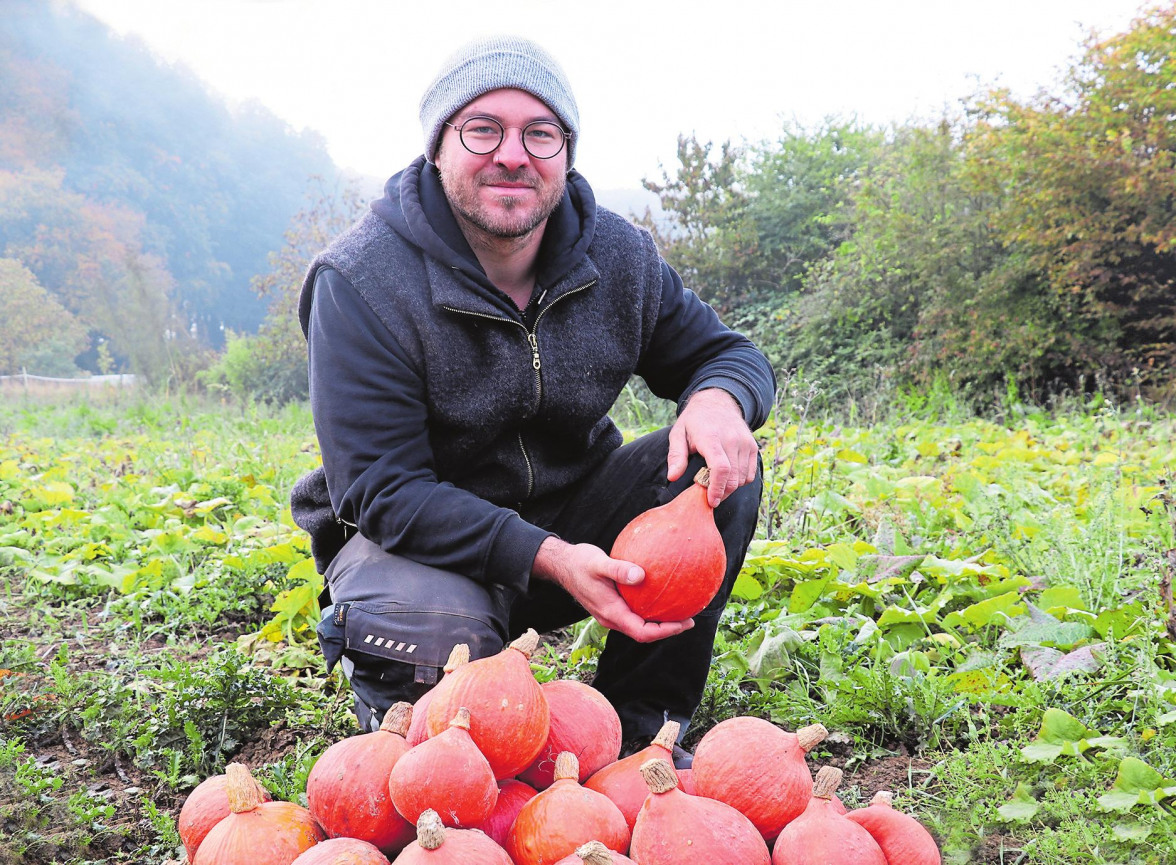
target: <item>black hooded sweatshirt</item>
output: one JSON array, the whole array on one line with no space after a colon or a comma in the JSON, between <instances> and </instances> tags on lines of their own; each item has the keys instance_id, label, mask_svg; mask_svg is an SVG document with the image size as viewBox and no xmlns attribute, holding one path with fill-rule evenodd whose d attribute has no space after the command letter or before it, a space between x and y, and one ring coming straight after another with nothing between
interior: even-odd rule
<instances>
[{"instance_id":1,"label":"black hooded sweatshirt","mask_svg":"<svg viewBox=\"0 0 1176 865\"><path fill-rule=\"evenodd\" d=\"M633 373L642 376L653 393L682 405L698 389L717 386L733 394L753 430L765 421L775 392L772 367L748 339L727 328L660 257L648 233L596 204L589 185L576 171L569 174L566 194L545 227L534 296L524 312L490 283L451 212L434 166L420 158L390 180L370 211L312 262L303 287L299 315L308 340L311 404L333 511L391 554L524 591L538 547L551 534L518 514L577 483L622 441L607 413Z\"/></svg>"}]
</instances>

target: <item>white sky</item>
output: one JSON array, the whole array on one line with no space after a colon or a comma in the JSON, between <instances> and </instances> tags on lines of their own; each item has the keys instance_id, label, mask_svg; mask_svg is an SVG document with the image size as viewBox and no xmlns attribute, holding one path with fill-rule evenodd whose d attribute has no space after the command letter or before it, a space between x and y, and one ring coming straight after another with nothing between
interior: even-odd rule
<instances>
[{"instance_id":1,"label":"white sky","mask_svg":"<svg viewBox=\"0 0 1176 865\"><path fill-rule=\"evenodd\" d=\"M673 168L678 133L695 133L705 141L773 139L788 119L812 126L828 115L884 123L937 116L982 86L1001 84L1024 96L1057 83L1090 28L1107 35L1123 30L1146 4L1141 0L736 0L705 4L674 0L599 0L574 4L557 0L166 0L72 0L120 33L135 33L166 61L183 63L230 100L257 99L297 129L313 128L325 135L331 155L339 166L383 178L402 167L424 149L416 108L422 91L446 56L469 38L509 32L535 39L560 60L576 92L582 127L576 166L600 189L639 188L642 178L661 179L660 163Z\"/></svg>"}]
</instances>

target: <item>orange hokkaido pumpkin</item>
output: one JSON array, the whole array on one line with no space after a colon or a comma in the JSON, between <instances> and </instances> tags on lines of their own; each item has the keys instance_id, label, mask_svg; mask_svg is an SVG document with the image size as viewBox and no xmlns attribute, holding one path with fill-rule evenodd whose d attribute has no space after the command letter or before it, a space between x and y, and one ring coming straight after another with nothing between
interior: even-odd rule
<instances>
[{"instance_id":1,"label":"orange hokkaido pumpkin","mask_svg":"<svg viewBox=\"0 0 1176 865\"><path fill-rule=\"evenodd\" d=\"M428 738L427 714L429 705L436 690L435 686L417 700L414 705L411 724L405 739L411 747L419 744ZM459 643L454 646L443 669L444 674L448 675L456 668L470 662L470 652L467 644Z\"/></svg>"},{"instance_id":2,"label":"orange hokkaido pumpkin","mask_svg":"<svg viewBox=\"0 0 1176 865\"><path fill-rule=\"evenodd\" d=\"M827 766L819 771L816 777L812 796L803 813L782 829L773 847L772 865L830 865L888 865L886 858L878 844L863 827L836 811L832 801L842 778L842 770Z\"/></svg>"},{"instance_id":3,"label":"orange hokkaido pumpkin","mask_svg":"<svg viewBox=\"0 0 1176 865\"><path fill-rule=\"evenodd\" d=\"M699 795L725 802L748 817L768 842L772 841L787 824L803 812L812 794L813 783L811 771L806 762L806 754L827 737L827 729L819 724L808 726L795 733L784 730L770 722L756 717L743 716L723 720L706 733L696 747L692 767L694 785Z\"/></svg>"},{"instance_id":4,"label":"orange hokkaido pumpkin","mask_svg":"<svg viewBox=\"0 0 1176 865\"><path fill-rule=\"evenodd\" d=\"M405 753L392 768L387 783L393 805L403 818L415 824L424 811L431 809L437 812L445 825L466 828L480 824L489 816L496 804L498 789L489 764L470 736L471 714L467 708L460 707L448 728Z\"/></svg>"},{"instance_id":5,"label":"orange hokkaido pumpkin","mask_svg":"<svg viewBox=\"0 0 1176 865\"><path fill-rule=\"evenodd\" d=\"M257 785L246 766L234 763L227 766L227 793L231 813L219 822L210 830L197 851L194 865L289 865L303 852L323 840L324 836L308 810L290 802L264 801L259 794Z\"/></svg>"},{"instance_id":6,"label":"orange hokkaido pumpkin","mask_svg":"<svg viewBox=\"0 0 1176 865\"><path fill-rule=\"evenodd\" d=\"M610 555L614 558L638 564L645 572L644 580L634 585L622 584L618 586L620 594L633 611L648 621L673 622L690 618L704 609L721 587L726 567L725 547L715 523L713 510L707 499L708 470L704 468L697 475L693 484L668 503L639 515L624 528L614 542Z\"/></svg>"},{"instance_id":7,"label":"orange hokkaido pumpkin","mask_svg":"<svg viewBox=\"0 0 1176 865\"><path fill-rule=\"evenodd\" d=\"M190 793L181 809L177 822L177 829L186 852L189 863L194 861L197 850L206 835L213 827L230 813L230 808L227 793L227 774L218 774L205 779ZM268 801L272 798L266 790L258 784L258 791L263 801Z\"/></svg>"},{"instance_id":8,"label":"orange hokkaido pumpkin","mask_svg":"<svg viewBox=\"0 0 1176 865\"><path fill-rule=\"evenodd\" d=\"M617 807L604 795L580 785L578 762L573 754L566 751L557 757L554 783L526 803L520 811L508 835L506 849L515 865L552 865L589 841L598 840L610 849L620 851L629 849L630 833L624 817Z\"/></svg>"},{"instance_id":9,"label":"orange hokkaido pumpkin","mask_svg":"<svg viewBox=\"0 0 1176 865\"><path fill-rule=\"evenodd\" d=\"M638 814L633 831L630 855L639 865L677 865L688 862L706 863L710 865L769 865L770 859L767 845L751 821L729 805L703 797L690 795L679 789L673 766L666 760L651 760L641 766L650 793Z\"/></svg>"},{"instance_id":10,"label":"orange hokkaido pumpkin","mask_svg":"<svg viewBox=\"0 0 1176 865\"><path fill-rule=\"evenodd\" d=\"M505 847L507 835L523 805L537 794L536 790L521 781L514 779L506 779L498 782L498 797L493 811L482 823L475 827L484 832L501 846Z\"/></svg>"},{"instance_id":11,"label":"orange hokkaido pumpkin","mask_svg":"<svg viewBox=\"0 0 1176 865\"><path fill-rule=\"evenodd\" d=\"M389 865L389 861L379 849L368 842L352 838L340 837L324 841L308 849L296 858L291 865Z\"/></svg>"},{"instance_id":12,"label":"orange hokkaido pumpkin","mask_svg":"<svg viewBox=\"0 0 1176 865\"><path fill-rule=\"evenodd\" d=\"M546 699L530 668L530 658L538 644L538 633L530 630L499 653L458 667L439 682L429 703L427 720L429 735L434 736L441 732L460 707L467 707L471 715L470 736L490 763L496 779L512 778L532 764L542 749L549 733L550 715Z\"/></svg>"},{"instance_id":13,"label":"orange hokkaido pumpkin","mask_svg":"<svg viewBox=\"0 0 1176 865\"><path fill-rule=\"evenodd\" d=\"M539 790L548 788L554 780L554 764L559 753L570 750L579 760L581 784L594 773L617 760L621 747L622 729L618 713L601 693L589 685L575 680L553 680L540 685L550 710L550 726L547 741L535 762L519 775L519 779Z\"/></svg>"},{"instance_id":14,"label":"orange hokkaido pumpkin","mask_svg":"<svg viewBox=\"0 0 1176 865\"><path fill-rule=\"evenodd\" d=\"M425 810L417 823L417 840L411 843L396 859L394 865L514 865L505 851L485 834L476 829L445 828L438 814L431 810Z\"/></svg>"},{"instance_id":15,"label":"orange hokkaido pumpkin","mask_svg":"<svg viewBox=\"0 0 1176 865\"><path fill-rule=\"evenodd\" d=\"M653 759L672 760L672 750L681 725L677 722L669 721L660 730L649 746L609 765L593 774L585 783L586 787L606 795L622 811L631 832L639 811L649 793L649 789L640 771L641 764Z\"/></svg>"},{"instance_id":16,"label":"orange hokkaido pumpkin","mask_svg":"<svg viewBox=\"0 0 1176 865\"><path fill-rule=\"evenodd\" d=\"M853 810L846 815L848 819L866 829L881 848L889 865L941 865L942 860L937 844L924 826L917 819L893 808L893 794L887 791L878 791L867 807Z\"/></svg>"},{"instance_id":17,"label":"orange hokkaido pumpkin","mask_svg":"<svg viewBox=\"0 0 1176 865\"><path fill-rule=\"evenodd\" d=\"M608 849L605 845L598 841L591 841L577 849L574 853L558 861L555 865L637 865L633 861L623 854Z\"/></svg>"},{"instance_id":18,"label":"orange hokkaido pumpkin","mask_svg":"<svg viewBox=\"0 0 1176 865\"><path fill-rule=\"evenodd\" d=\"M388 779L394 766L410 749L405 737L411 722L413 706L401 701L387 710L379 731L354 736L332 744L314 765L307 779L306 793L310 811L329 837L348 837L368 841L390 857L416 838L415 827L398 814L389 796Z\"/></svg>"}]
</instances>

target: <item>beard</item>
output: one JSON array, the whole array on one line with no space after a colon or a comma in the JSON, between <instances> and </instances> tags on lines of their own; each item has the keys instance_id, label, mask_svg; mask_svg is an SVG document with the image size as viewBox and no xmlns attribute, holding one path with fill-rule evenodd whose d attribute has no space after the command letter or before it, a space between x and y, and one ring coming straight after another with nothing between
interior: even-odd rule
<instances>
[{"instance_id":1,"label":"beard","mask_svg":"<svg viewBox=\"0 0 1176 865\"><path fill-rule=\"evenodd\" d=\"M508 239L525 237L545 222L561 201L566 187L566 176L561 174L551 181L545 180L528 167L524 166L511 173L498 167L470 176L456 176L442 170L440 174L441 183L451 207L460 218L490 237ZM498 196L492 205L485 203L479 193L481 187L504 182L526 184L535 192L534 201L522 201L516 196Z\"/></svg>"}]
</instances>

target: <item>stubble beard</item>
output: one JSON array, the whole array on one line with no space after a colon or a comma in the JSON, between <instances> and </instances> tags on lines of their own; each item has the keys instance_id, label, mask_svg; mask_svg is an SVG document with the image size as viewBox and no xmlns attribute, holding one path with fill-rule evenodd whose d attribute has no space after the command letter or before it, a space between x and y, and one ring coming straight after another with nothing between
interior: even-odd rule
<instances>
[{"instance_id":1,"label":"stubble beard","mask_svg":"<svg viewBox=\"0 0 1176 865\"><path fill-rule=\"evenodd\" d=\"M503 239L517 239L526 237L543 224L559 205L566 187L566 178L561 174L545 188L542 179L530 171L507 172L500 170L492 174L475 177L465 182L449 177L445 171L439 172L442 185L451 207L460 218L490 238ZM520 202L513 196L499 196L493 209L479 198L480 186L491 185L497 182L530 183L538 196L533 208L520 207Z\"/></svg>"}]
</instances>

